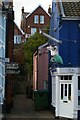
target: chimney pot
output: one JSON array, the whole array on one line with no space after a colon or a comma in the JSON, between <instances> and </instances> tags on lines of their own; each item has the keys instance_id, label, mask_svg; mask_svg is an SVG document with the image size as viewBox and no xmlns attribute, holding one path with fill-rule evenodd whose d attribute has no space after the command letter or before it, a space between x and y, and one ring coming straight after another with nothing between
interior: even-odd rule
<instances>
[{"instance_id":1,"label":"chimney pot","mask_svg":"<svg viewBox=\"0 0 80 120\"><path fill-rule=\"evenodd\" d=\"M22 7L22 13L24 13L24 7Z\"/></svg>"}]
</instances>

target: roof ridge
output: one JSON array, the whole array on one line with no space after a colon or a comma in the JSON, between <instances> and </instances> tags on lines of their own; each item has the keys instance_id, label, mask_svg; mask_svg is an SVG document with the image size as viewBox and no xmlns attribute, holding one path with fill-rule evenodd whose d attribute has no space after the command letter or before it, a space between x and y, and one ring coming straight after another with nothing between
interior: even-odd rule
<instances>
[{"instance_id":1,"label":"roof ridge","mask_svg":"<svg viewBox=\"0 0 80 120\"><path fill-rule=\"evenodd\" d=\"M34 12L40 7L50 16L51 16L41 5L37 5L39 6L37 7L28 15L25 17L27 18Z\"/></svg>"}]
</instances>

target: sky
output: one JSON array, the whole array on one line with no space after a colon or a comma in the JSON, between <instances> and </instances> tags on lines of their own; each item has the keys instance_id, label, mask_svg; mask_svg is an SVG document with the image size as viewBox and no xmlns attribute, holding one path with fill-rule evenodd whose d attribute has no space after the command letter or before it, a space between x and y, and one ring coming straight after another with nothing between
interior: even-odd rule
<instances>
[{"instance_id":1,"label":"sky","mask_svg":"<svg viewBox=\"0 0 80 120\"><path fill-rule=\"evenodd\" d=\"M14 11L15 21L19 27L20 25L21 15L21 11L22 7L24 7L24 11L27 12L32 12L34 10L40 5L47 11L48 11L48 8L50 4L52 8L52 0L13 0L13 7Z\"/></svg>"}]
</instances>

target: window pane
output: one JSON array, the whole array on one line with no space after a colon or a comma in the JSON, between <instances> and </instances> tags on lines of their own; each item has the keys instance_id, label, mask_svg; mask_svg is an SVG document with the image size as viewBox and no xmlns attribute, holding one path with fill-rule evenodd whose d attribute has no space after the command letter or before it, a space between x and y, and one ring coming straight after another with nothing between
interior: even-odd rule
<instances>
[{"instance_id":1,"label":"window pane","mask_svg":"<svg viewBox=\"0 0 80 120\"><path fill-rule=\"evenodd\" d=\"M67 96L67 84L65 84L65 96Z\"/></svg>"},{"instance_id":2,"label":"window pane","mask_svg":"<svg viewBox=\"0 0 80 120\"><path fill-rule=\"evenodd\" d=\"M37 28L31 28L31 35L34 35L37 30L35 29Z\"/></svg>"},{"instance_id":3,"label":"window pane","mask_svg":"<svg viewBox=\"0 0 80 120\"><path fill-rule=\"evenodd\" d=\"M44 24L44 16L40 16L40 23L43 24Z\"/></svg>"},{"instance_id":4,"label":"window pane","mask_svg":"<svg viewBox=\"0 0 80 120\"><path fill-rule=\"evenodd\" d=\"M64 80L68 80L68 76L64 76Z\"/></svg>"},{"instance_id":5,"label":"window pane","mask_svg":"<svg viewBox=\"0 0 80 120\"><path fill-rule=\"evenodd\" d=\"M38 23L38 15L35 15L34 18L34 23Z\"/></svg>"},{"instance_id":6,"label":"window pane","mask_svg":"<svg viewBox=\"0 0 80 120\"><path fill-rule=\"evenodd\" d=\"M71 100L71 84L69 84L68 89L68 100Z\"/></svg>"},{"instance_id":7,"label":"window pane","mask_svg":"<svg viewBox=\"0 0 80 120\"><path fill-rule=\"evenodd\" d=\"M63 76L61 76L61 80L63 80Z\"/></svg>"},{"instance_id":8,"label":"window pane","mask_svg":"<svg viewBox=\"0 0 80 120\"><path fill-rule=\"evenodd\" d=\"M61 98L63 101L63 84L61 84Z\"/></svg>"},{"instance_id":9,"label":"window pane","mask_svg":"<svg viewBox=\"0 0 80 120\"><path fill-rule=\"evenodd\" d=\"M80 96L78 96L78 105L80 105Z\"/></svg>"},{"instance_id":10,"label":"window pane","mask_svg":"<svg viewBox=\"0 0 80 120\"><path fill-rule=\"evenodd\" d=\"M78 90L80 90L80 76L78 76Z\"/></svg>"},{"instance_id":11,"label":"window pane","mask_svg":"<svg viewBox=\"0 0 80 120\"><path fill-rule=\"evenodd\" d=\"M69 79L70 80L72 80L72 76L70 74Z\"/></svg>"}]
</instances>

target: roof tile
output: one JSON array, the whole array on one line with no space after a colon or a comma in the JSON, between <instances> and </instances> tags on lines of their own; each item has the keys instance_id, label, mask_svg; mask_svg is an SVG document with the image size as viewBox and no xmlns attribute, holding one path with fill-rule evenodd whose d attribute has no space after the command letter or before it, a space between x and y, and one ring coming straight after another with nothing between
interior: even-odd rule
<instances>
[{"instance_id":1,"label":"roof tile","mask_svg":"<svg viewBox=\"0 0 80 120\"><path fill-rule=\"evenodd\" d=\"M62 2L63 7L65 16L80 16L80 1L78 2Z\"/></svg>"}]
</instances>

